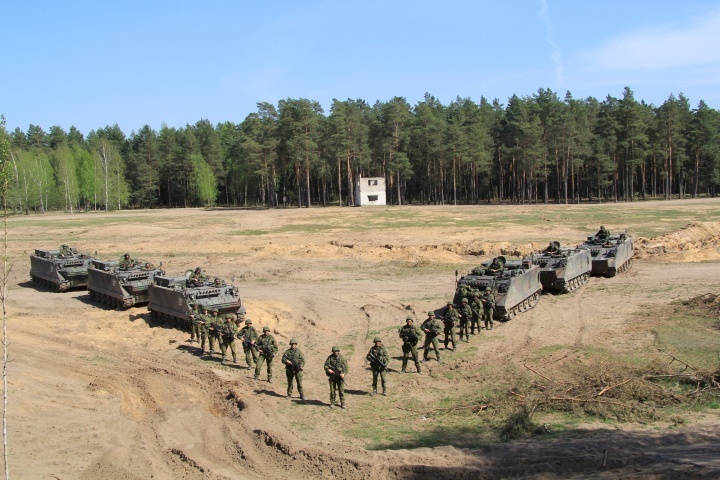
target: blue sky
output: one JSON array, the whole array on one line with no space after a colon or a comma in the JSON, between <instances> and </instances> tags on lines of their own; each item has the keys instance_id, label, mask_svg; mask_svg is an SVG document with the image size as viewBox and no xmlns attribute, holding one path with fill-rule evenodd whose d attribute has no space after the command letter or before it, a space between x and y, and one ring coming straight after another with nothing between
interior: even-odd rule
<instances>
[{"instance_id":1,"label":"blue sky","mask_svg":"<svg viewBox=\"0 0 720 480\"><path fill-rule=\"evenodd\" d=\"M5 0L1 11L0 112L6 116L8 130L25 129L32 123L46 130L56 124L67 130L73 124L83 133L117 123L127 135L147 124L156 129L164 123L177 128L204 118L214 122L240 122L263 101L275 104L284 98L307 98L319 101L328 114L333 98L386 101L400 95L414 105L428 91L445 104L459 97L498 99L505 104L511 95L530 96L540 88L550 88L563 97L568 90L577 98L619 96L628 85L638 99L659 105L671 94L684 93L695 107L702 98L713 108L720 108L720 1L607 0L425 1L341 1L128 1L122 2Z\"/></svg>"}]
</instances>

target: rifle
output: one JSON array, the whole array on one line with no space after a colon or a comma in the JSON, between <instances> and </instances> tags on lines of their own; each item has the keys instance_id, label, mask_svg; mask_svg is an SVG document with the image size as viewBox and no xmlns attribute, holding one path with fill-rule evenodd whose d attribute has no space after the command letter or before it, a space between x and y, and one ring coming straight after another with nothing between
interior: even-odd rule
<instances>
[{"instance_id":1,"label":"rifle","mask_svg":"<svg viewBox=\"0 0 720 480\"><path fill-rule=\"evenodd\" d=\"M419 339L415 333L411 331L402 331L400 335L404 343L415 345L419 341Z\"/></svg>"},{"instance_id":2,"label":"rifle","mask_svg":"<svg viewBox=\"0 0 720 480\"><path fill-rule=\"evenodd\" d=\"M243 334L241 338L242 342L244 348L251 348L255 347L252 342L252 340L246 335L248 334Z\"/></svg>"},{"instance_id":3,"label":"rifle","mask_svg":"<svg viewBox=\"0 0 720 480\"><path fill-rule=\"evenodd\" d=\"M375 354L371 352L369 352L367 356L367 358L371 363L377 367L379 371L383 371L387 368L386 364L382 362L382 359Z\"/></svg>"},{"instance_id":4,"label":"rifle","mask_svg":"<svg viewBox=\"0 0 720 480\"><path fill-rule=\"evenodd\" d=\"M340 381L341 383L345 383L345 379L339 375L341 375L341 373L331 367L327 369L326 370L326 374L327 376ZM328 371L330 372L328 374L327 370Z\"/></svg>"},{"instance_id":5,"label":"rifle","mask_svg":"<svg viewBox=\"0 0 720 480\"><path fill-rule=\"evenodd\" d=\"M272 360L274 358L275 354L270 346L263 344L254 344L253 347L257 350L265 357L268 362Z\"/></svg>"},{"instance_id":6,"label":"rifle","mask_svg":"<svg viewBox=\"0 0 720 480\"><path fill-rule=\"evenodd\" d=\"M295 359L290 357L284 357L284 361L289 361L291 365L294 369L296 373L298 372L302 372L303 368L299 365Z\"/></svg>"}]
</instances>

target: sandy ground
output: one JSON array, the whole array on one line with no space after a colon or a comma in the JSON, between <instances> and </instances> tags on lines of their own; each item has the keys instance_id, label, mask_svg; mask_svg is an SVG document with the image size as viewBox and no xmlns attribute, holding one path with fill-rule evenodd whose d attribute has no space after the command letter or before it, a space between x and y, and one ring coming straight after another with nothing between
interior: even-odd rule
<instances>
[{"instance_id":1,"label":"sandy ground","mask_svg":"<svg viewBox=\"0 0 720 480\"><path fill-rule=\"evenodd\" d=\"M606 428L593 424L552 440L524 439L516 442L479 444L472 448L441 447L375 451L348 432L369 415L377 420L401 414L392 398L440 399L442 390L460 388L471 394L481 379L467 372L461 380L449 380L448 371L471 372L484 362L525 362L541 347L601 345L622 351L652 345L653 334L635 323L636 312L707 292L720 293L720 224L702 221L704 211L717 211L720 201L676 203L688 206L688 225L656 238L636 239L637 259L631 271L611 279L595 278L572 295L544 295L537 307L471 341L464 355L446 353L443 364L428 363L422 376L390 373L391 397L368 397L370 376L364 358L375 333L383 336L394 358L401 354L395 332L409 313L422 321L425 311L439 307L452 295L455 268L466 273L483 258L497 253L528 252L552 239L577 243L601 223L618 230L607 211L589 208L585 225L462 227L463 220L504 212L538 213L541 207L407 207L414 220L387 217L400 209L222 210L183 210L13 218L10 222L11 276L8 329L10 347L9 408L10 469L13 479L93 479L368 478L720 478L720 419L710 414L683 428L629 425ZM94 304L84 290L53 294L29 283L29 255L34 248L55 248L64 241L103 258L115 258L124 251L158 263L174 274L199 265L239 286L250 316L259 326L270 325L282 351L291 337L297 337L307 360L305 383L308 403L285 399L284 371L275 365L275 383L255 382L248 371L201 359L186 333L153 323L144 307L113 311ZM333 344L341 344L350 364L348 411L328 410L328 390L321 366ZM435 222L449 215L458 220L457 227ZM443 428L429 421L425 429Z\"/></svg>"}]
</instances>

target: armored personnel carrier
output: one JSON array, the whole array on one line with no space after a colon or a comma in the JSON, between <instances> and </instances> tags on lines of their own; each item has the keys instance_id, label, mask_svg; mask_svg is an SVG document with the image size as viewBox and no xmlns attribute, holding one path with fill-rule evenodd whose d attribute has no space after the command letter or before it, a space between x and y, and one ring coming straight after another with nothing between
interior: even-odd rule
<instances>
[{"instance_id":1,"label":"armored personnel carrier","mask_svg":"<svg viewBox=\"0 0 720 480\"><path fill-rule=\"evenodd\" d=\"M83 253L78 253L77 250L66 245L62 245L59 250L37 249L30 257L31 269L30 274L33 282L53 289L57 291L64 291L76 287L86 287L88 279L88 270L91 260L91 256Z\"/></svg>"},{"instance_id":2,"label":"armored personnel carrier","mask_svg":"<svg viewBox=\"0 0 720 480\"><path fill-rule=\"evenodd\" d=\"M149 289L149 302L148 307L153 317L164 323L185 329L190 327L190 316L194 305L202 306L205 310L214 309L218 310L219 316L225 313L237 313L243 307L238 288L218 278L212 279L200 279L196 280L192 278L193 270L188 270L184 276L173 277L161 275L156 275Z\"/></svg>"},{"instance_id":3,"label":"armored personnel carrier","mask_svg":"<svg viewBox=\"0 0 720 480\"><path fill-rule=\"evenodd\" d=\"M539 277L540 269L539 265L533 265L530 258L500 256L490 261L485 262L481 267L476 268L469 274L464 276L459 280L455 303L471 289L476 289L481 292L489 290L494 292L496 305L494 312L494 317L503 320L509 320L516 315L534 307L539 300L542 287Z\"/></svg>"},{"instance_id":4,"label":"armored personnel carrier","mask_svg":"<svg viewBox=\"0 0 720 480\"><path fill-rule=\"evenodd\" d=\"M163 270L156 268L151 263L134 261L128 263L116 261L109 261L93 260L88 271L88 289L92 299L113 307L127 308L140 304L147 303L149 299L148 289L152 282L154 276L164 274Z\"/></svg>"},{"instance_id":5,"label":"armored personnel carrier","mask_svg":"<svg viewBox=\"0 0 720 480\"><path fill-rule=\"evenodd\" d=\"M619 234L610 234L603 238L597 235L589 237L579 248L583 248L590 251L592 258L592 266L591 275L598 276L612 277L629 269L632 265L632 258L634 253L632 238L626 233Z\"/></svg>"},{"instance_id":6,"label":"armored personnel carrier","mask_svg":"<svg viewBox=\"0 0 720 480\"><path fill-rule=\"evenodd\" d=\"M556 248L550 248L538 254L531 255L532 263L540 267L540 280L544 289L562 292L572 292L588 281L591 270L591 255L589 249L579 248L561 248L559 242L552 242L551 245Z\"/></svg>"}]
</instances>

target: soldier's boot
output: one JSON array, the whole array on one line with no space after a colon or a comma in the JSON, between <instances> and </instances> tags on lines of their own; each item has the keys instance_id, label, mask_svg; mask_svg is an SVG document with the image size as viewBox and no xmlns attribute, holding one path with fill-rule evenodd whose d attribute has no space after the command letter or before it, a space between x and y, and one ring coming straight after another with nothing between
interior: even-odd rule
<instances>
[{"instance_id":1,"label":"soldier's boot","mask_svg":"<svg viewBox=\"0 0 720 480\"><path fill-rule=\"evenodd\" d=\"M306 397L305 396L303 391L299 391L300 397L301 400L305 400Z\"/></svg>"},{"instance_id":2,"label":"soldier's boot","mask_svg":"<svg viewBox=\"0 0 720 480\"><path fill-rule=\"evenodd\" d=\"M344 402L341 402L340 404L340 408L343 409L347 408L346 407Z\"/></svg>"},{"instance_id":3,"label":"soldier's boot","mask_svg":"<svg viewBox=\"0 0 720 480\"><path fill-rule=\"evenodd\" d=\"M417 373L420 374L421 374L421 369L420 365L417 365Z\"/></svg>"},{"instance_id":4,"label":"soldier's boot","mask_svg":"<svg viewBox=\"0 0 720 480\"><path fill-rule=\"evenodd\" d=\"M387 396L387 392L386 389L383 389L382 394L383 396Z\"/></svg>"},{"instance_id":5,"label":"soldier's boot","mask_svg":"<svg viewBox=\"0 0 720 480\"><path fill-rule=\"evenodd\" d=\"M222 356L221 360L221 364L224 365L228 364L227 363L225 357L226 356Z\"/></svg>"},{"instance_id":6,"label":"soldier's boot","mask_svg":"<svg viewBox=\"0 0 720 480\"><path fill-rule=\"evenodd\" d=\"M370 395L371 396L375 396L377 393L377 389L374 387Z\"/></svg>"},{"instance_id":7,"label":"soldier's boot","mask_svg":"<svg viewBox=\"0 0 720 480\"><path fill-rule=\"evenodd\" d=\"M233 360L232 360L234 364L235 364L239 363L237 361L237 359L234 355L233 358Z\"/></svg>"},{"instance_id":8,"label":"soldier's boot","mask_svg":"<svg viewBox=\"0 0 720 480\"><path fill-rule=\"evenodd\" d=\"M290 399L292 396L291 392L288 392L286 396L287 399Z\"/></svg>"},{"instance_id":9,"label":"soldier's boot","mask_svg":"<svg viewBox=\"0 0 720 480\"><path fill-rule=\"evenodd\" d=\"M253 378L255 380L259 380L259 376L258 375L254 375Z\"/></svg>"},{"instance_id":10,"label":"soldier's boot","mask_svg":"<svg viewBox=\"0 0 720 480\"><path fill-rule=\"evenodd\" d=\"M267 379L268 383L272 383L272 377L270 376L269 375ZM301 396L302 398L302 395Z\"/></svg>"}]
</instances>

